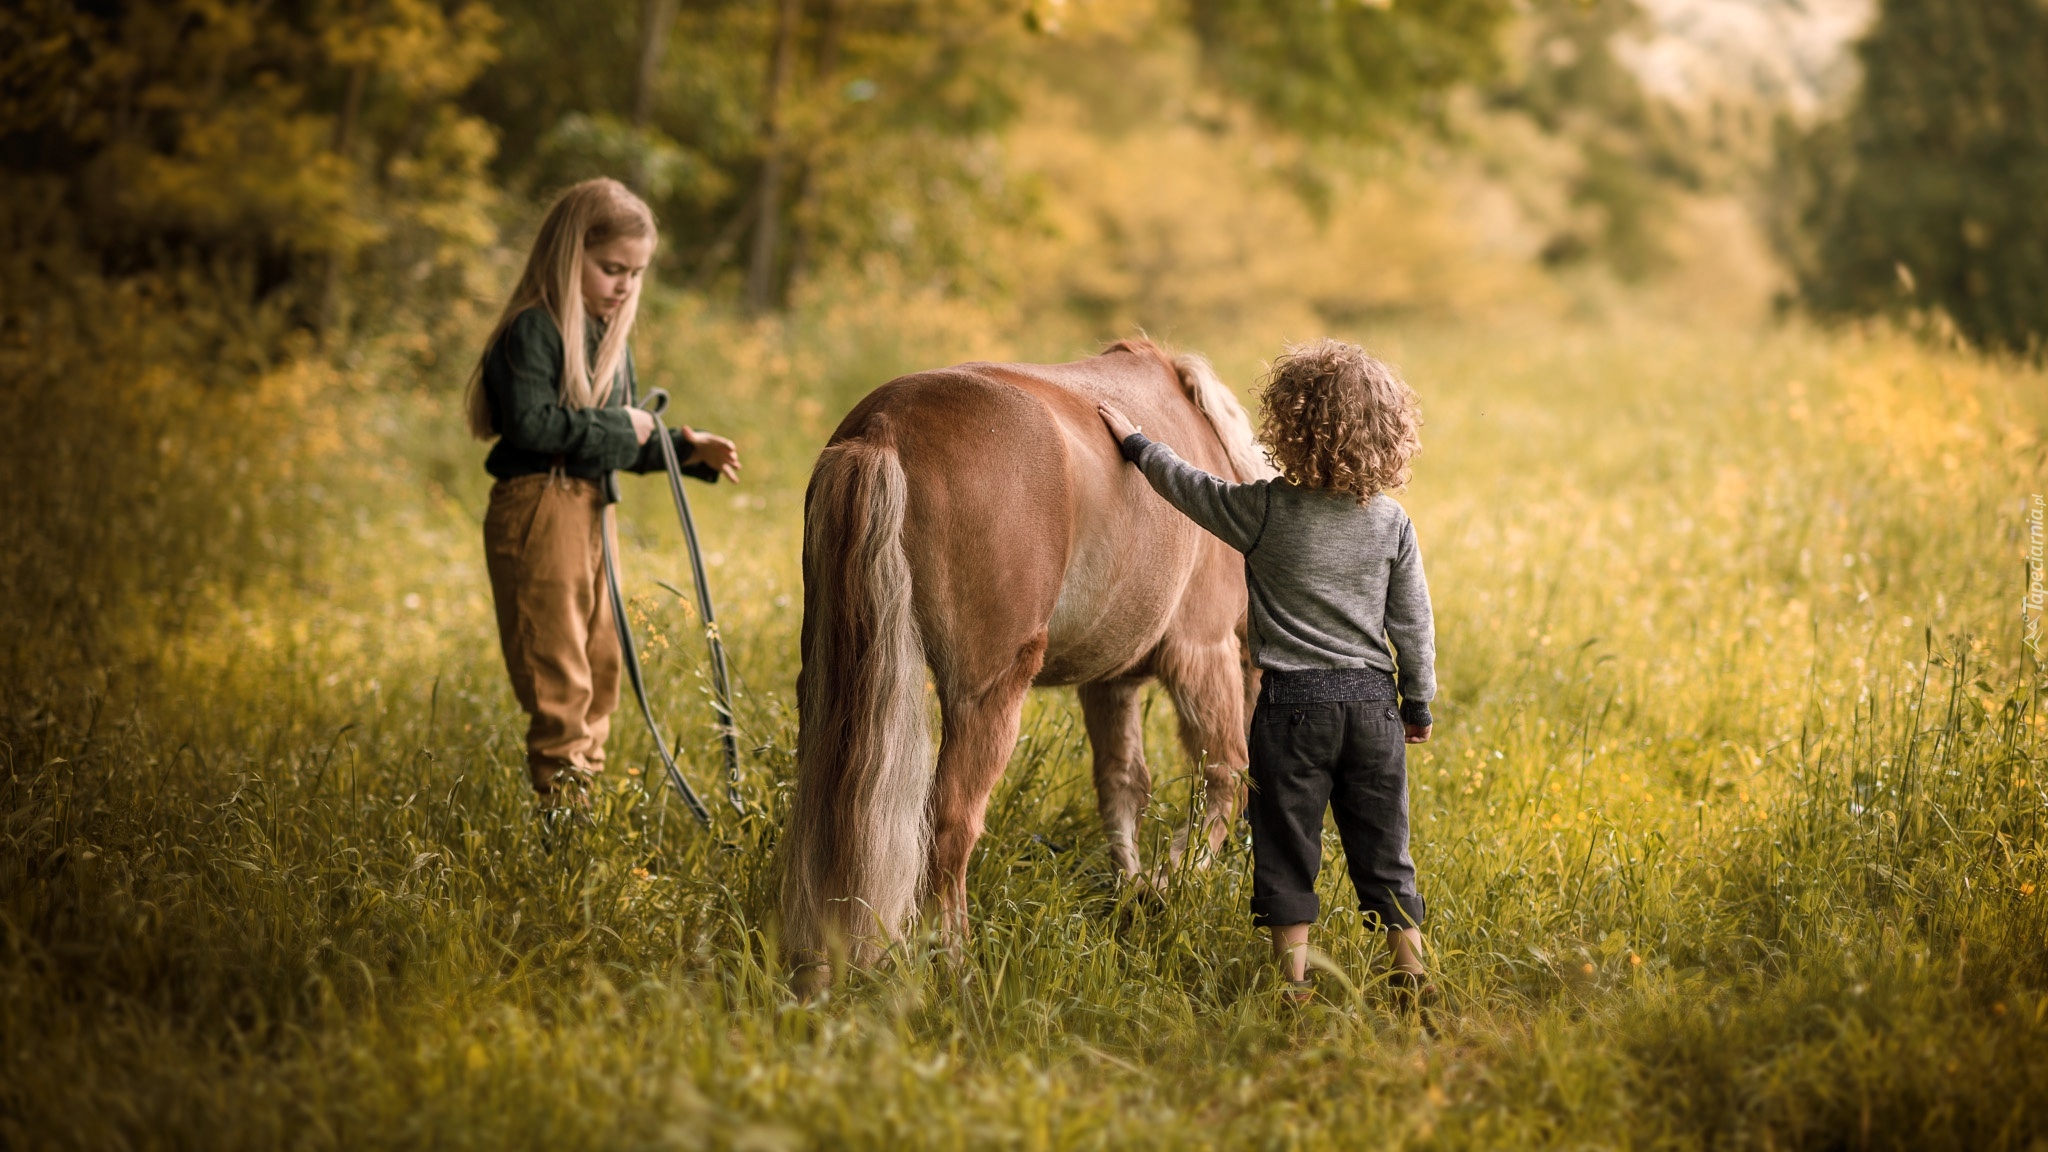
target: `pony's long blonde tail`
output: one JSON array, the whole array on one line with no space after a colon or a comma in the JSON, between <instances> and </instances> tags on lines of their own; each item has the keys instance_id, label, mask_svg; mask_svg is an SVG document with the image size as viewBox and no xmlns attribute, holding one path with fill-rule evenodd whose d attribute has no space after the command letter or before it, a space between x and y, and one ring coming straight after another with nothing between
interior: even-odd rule
<instances>
[{"instance_id":1,"label":"pony's long blonde tail","mask_svg":"<svg viewBox=\"0 0 2048 1152\"><path fill-rule=\"evenodd\" d=\"M805 586L796 793L785 835L781 897L785 947L801 965L845 948L855 963L870 963L910 919L920 894L928 849L927 803L933 777L932 748L925 710L925 660L914 618L911 569L901 541L908 493L905 472L884 427L874 438L846 441L825 449L814 468L807 497L803 562Z\"/></svg>"}]
</instances>

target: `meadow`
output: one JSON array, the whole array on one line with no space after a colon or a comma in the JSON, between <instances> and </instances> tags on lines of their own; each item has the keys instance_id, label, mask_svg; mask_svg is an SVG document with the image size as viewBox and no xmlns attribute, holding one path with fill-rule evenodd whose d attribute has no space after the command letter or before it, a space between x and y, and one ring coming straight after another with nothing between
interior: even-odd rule
<instances>
[{"instance_id":1,"label":"meadow","mask_svg":"<svg viewBox=\"0 0 2048 1152\"><path fill-rule=\"evenodd\" d=\"M668 296L648 311L647 381L674 388L684 418L736 435L751 453L745 484L693 489L740 693L745 816L717 803L708 833L664 790L629 702L615 730L612 768L588 825L538 820L523 781L519 718L497 654L477 532L486 481L443 387L370 387L429 359L430 346L393 341L344 366L276 369L244 391L196 399L145 371L160 346L102 339L121 390L18 387L5 397L12 428L106 427L5 466L7 664L0 714L0 1143L19 1148L535 1147L539 1148L2031 1148L2048 1139L2048 725L2023 613L2031 500L2048 489L2048 381L2039 370L1896 333L1623 312L1582 318L1392 319L1352 327L1423 395L1426 451L1403 501L1417 522L1437 606L1442 688L1435 739L1410 754L1415 843L1441 1005L1420 1016L1388 1003L1378 939L1360 926L1328 835L1318 1004L1286 1005L1248 913L1245 845L1146 901L1113 885L1071 692L1037 691L972 868L974 936L957 968L924 939L809 1005L791 1000L775 950L774 849L792 766L802 491L809 461L846 405L897 370L978 356L1082 356L1087 343L1033 342L938 307L886 322L849 305L753 324ZM657 483L630 481L623 517L628 589L660 706L700 790L719 787L699 632L684 598L688 566ZM1154 858L1194 799L1165 700L1147 706L1148 754L1161 784L1145 827ZM1247 395L1269 346L1196 342Z\"/></svg>"}]
</instances>

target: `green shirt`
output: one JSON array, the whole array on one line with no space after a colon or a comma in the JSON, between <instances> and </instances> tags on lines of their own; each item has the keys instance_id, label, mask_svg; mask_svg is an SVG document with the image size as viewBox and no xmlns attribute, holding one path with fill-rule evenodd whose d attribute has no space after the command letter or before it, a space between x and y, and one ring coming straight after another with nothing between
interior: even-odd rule
<instances>
[{"instance_id":1,"label":"green shirt","mask_svg":"<svg viewBox=\"0 0 2048 1152\"><path fill-rule=\"evenodd\" d=\"M485 354L481 379L499 437L486 458L485 469L499 479L551 471L558 459L566 474L596 481L609 471L652 472L665 467L659 444L651 437L644 445L638 443L626 407L632 400L637 380L630 346L618 380L601 406L571 410L559 403L563 358L561 335L546 308L536 306L519 313ZM603 321L592 317L586 324L586 362L594 365L605 328ZM717 474L704 466L684 470L697 478L715 481ZM673 429L679 459L687 459L692 449Z\"/></svg>"}]
</instances>

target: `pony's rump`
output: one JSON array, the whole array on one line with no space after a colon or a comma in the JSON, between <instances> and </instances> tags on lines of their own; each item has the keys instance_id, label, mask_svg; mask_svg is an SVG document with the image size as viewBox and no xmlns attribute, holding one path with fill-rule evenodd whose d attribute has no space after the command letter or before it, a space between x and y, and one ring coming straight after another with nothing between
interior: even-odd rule
<instances>
[{"instance_id":1,"label":"pony's rump","mask_svg":"<svg viewBox=\"0 0 2048 1152\"><path fill-rule=\"evenodd\" d=\"M785 946L798 954L850 947L856 963L867 963L909 920L921 889L928 839L926 810L934 766L924 700L925 662L912 604L912 574L902 541L909 485L885 421L878 421L867 436L834 443L819 456L807 494L803 562L805 597L798 695L800 714L797 788L784 842L782 893Z\"/></svg>"}]
</instances>

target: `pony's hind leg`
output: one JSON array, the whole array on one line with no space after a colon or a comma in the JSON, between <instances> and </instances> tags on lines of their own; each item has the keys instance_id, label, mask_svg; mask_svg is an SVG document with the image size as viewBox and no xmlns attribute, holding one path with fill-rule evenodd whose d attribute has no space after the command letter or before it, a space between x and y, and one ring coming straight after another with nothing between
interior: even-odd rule
<instances>
[{"instance_id":1,"label":"pony's hind leg","mask_svg":"<svg viewBox=\"0 0 2048 1152\"><path fill-rule=\"evenodd\" d=\"M1144 758L1140 709L1141 678L1126 678L1080 684L1077 691L1093 756L1093 774L1098 796L1098 810L1108 838L1111 857L1120 879L1129 880L1139 875L1140 861L1137 845L1137 822L1150 798L1152 778Z\"/></svg>"},{"instance_id":2,"label":"pony's hind leg","mask_svg":"<svg viewBox=\"0 0 2048 1152\"><path fill-rule=\"evenodd\" d=\"M984 829L988 800L1012 753L1018 736L1024 698L1043 661L1047 635L1042 631L1017 651L1009 666L978 687L963 689L941 676L942 737L931 800L931 857L928 873L939 905L942 935L956 951L966 938L968 925L966 886L970 856Z\"/></svg>"},{"instance_id":3,"label":"pony's hind leg","mask_svg":"<svg viewBox=\"0 0 2048 1152\"><path fill-rule=\"evenodd\" d=\"M1202 823L1210 859L1219 852L1243 803L1243 773L1248 761L1244 674L1235 635L1211 643L1164 645L1157 663L1159 676L1175 704L1182 742L1191 760L1198 764L1205 784L1205 812ZM1184 829L1174 837L1173 862L1178 863L1190 830Z\"/></svg>"}]
</instances>

